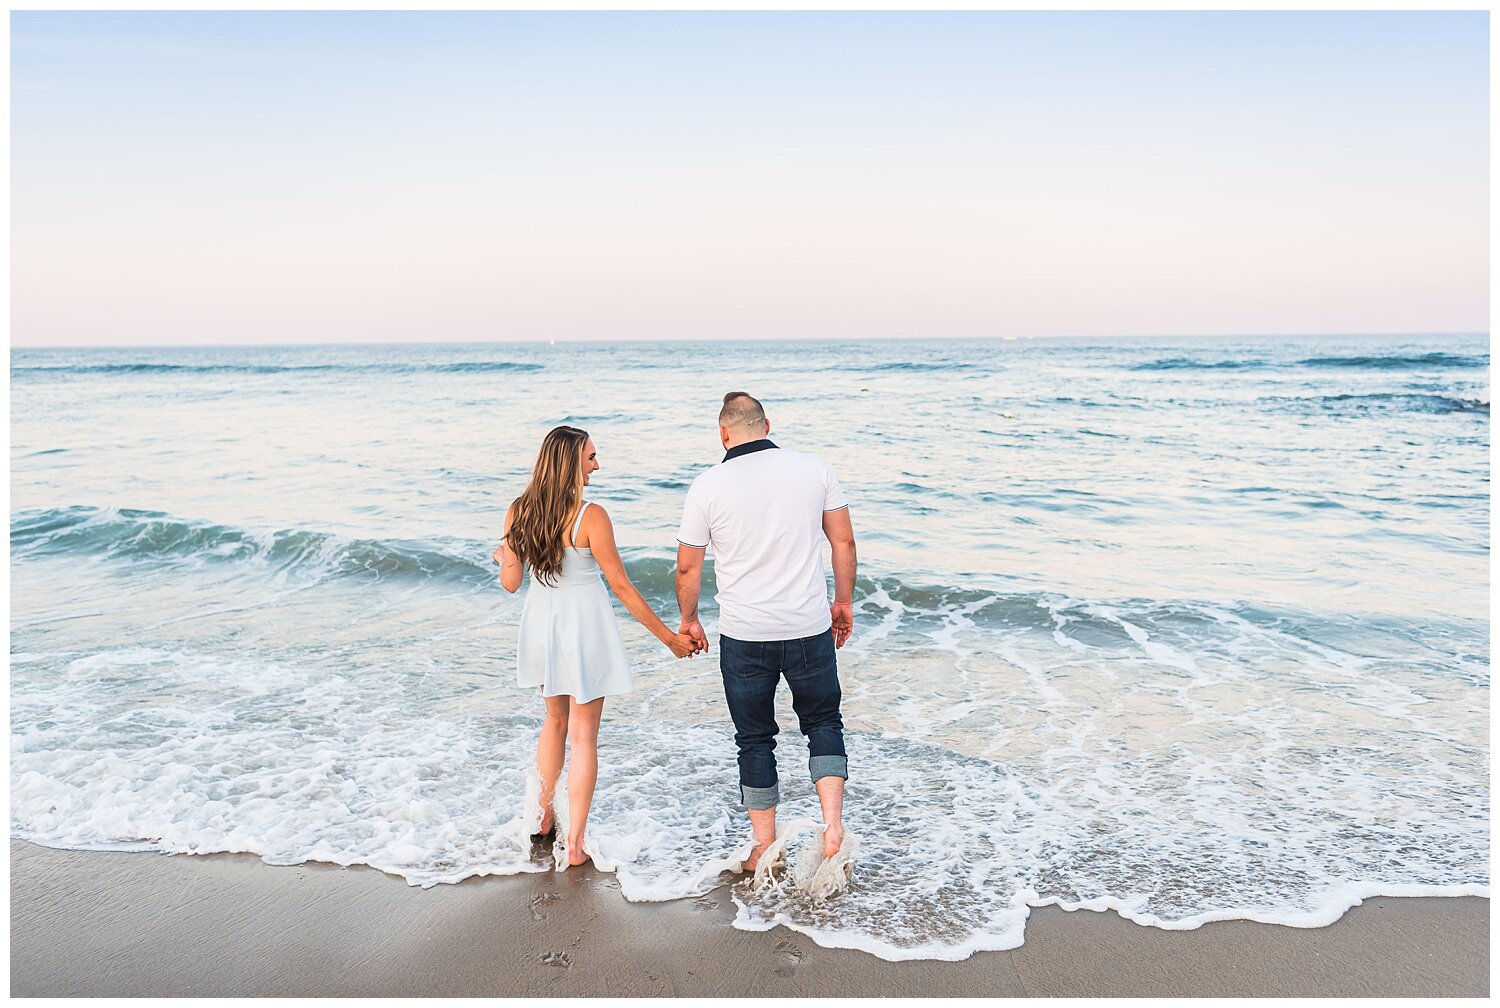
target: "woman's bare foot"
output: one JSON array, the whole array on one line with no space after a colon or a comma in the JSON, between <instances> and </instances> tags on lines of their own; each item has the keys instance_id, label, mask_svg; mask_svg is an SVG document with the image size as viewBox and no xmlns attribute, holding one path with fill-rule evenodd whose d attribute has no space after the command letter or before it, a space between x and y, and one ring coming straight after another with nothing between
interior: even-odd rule
<instances>
[{"instance_id":1,"label":"woman's bare foot","mask_svg":"<svg viewBox=\"0 0 1500 1008\"><path fill-rule=\"evenodd\" d=\"M582 837L576 839L570 838L567 844L567 857L569 866L578 866L588 862L591 857L584 851Z\"/></svg>"},{"instance_id":2,"label":"woman's bare foot","mask_svg":"<svg viewBox=\"0 0 1500 1008\"><path fill-rule=\"evenodd\" d=\"M823 833L824 841L824 857L831 857L839 852L844 838L844 832L841 822L826 826Z\"/></svg>"},{"instance_id":3,"label":"woman's bare foot","mask_svg":"<svg viewBox=\"0 0 1500 1008\"><path fill-rule=\"evenodd\" d=\"M545 838L555 832L554 813L551 808L543 809L537 829L533 832L533 836Z\"/></svg>"}]
</instances>

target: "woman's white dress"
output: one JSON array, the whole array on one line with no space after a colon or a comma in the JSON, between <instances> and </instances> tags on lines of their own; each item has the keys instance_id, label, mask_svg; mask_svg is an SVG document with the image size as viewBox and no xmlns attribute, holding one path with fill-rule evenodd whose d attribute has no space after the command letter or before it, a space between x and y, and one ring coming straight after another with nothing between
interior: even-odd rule
<instances>
[{"instance_id":1,"label":"woman's white dress","mask_svg":"<svg viewBox=\"0 0 1500 1008\"><path fill-rule=\"evenodd\" d=\"M632 692L634 685L633 673L610 600L609 593L590 549L565 546L562 570L549 585L532 576L529 580L521 617L518 642L518 679L520 686L541 687L544 696L568 695L583 703L605 696ZM575 541L588 501L581 506L569 540Z\"/></svg>"}]
</instances>

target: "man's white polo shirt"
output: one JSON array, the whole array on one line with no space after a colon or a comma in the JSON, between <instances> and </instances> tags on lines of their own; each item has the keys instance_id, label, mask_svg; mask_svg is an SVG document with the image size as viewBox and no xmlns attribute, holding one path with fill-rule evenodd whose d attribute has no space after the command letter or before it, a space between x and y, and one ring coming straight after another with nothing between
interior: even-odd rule
<instances>
[{"instance_id":1,"label":"man's white polo shirt","mask_svg":"<svg viewBox=\"0 0 1500 1008\"><path fill-rule=\"evenodd\" d=\"M733 639L749 641L786 640L811 636L828 630L831 624L822 552L824 512L848 507L842 488L830 470L813 455L782 449L764 439L730 449L721 464L697 476L688 492L678 538L684 545L713 548L721 633Z\"/></svg>"}]
</instances>

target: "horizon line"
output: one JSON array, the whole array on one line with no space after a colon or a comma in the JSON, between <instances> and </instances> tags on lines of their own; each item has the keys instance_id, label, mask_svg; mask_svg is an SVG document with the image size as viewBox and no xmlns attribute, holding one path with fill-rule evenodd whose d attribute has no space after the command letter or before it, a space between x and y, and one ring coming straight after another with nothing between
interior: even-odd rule
<instances>
[{"instance_id":1,"label":"horizon line","mask_svg":"<svg viewBox=\"0 0 1500 1008\"><path fill-rule=\"evenodd\" d=\"M356 346L455 346L662 343L769 343L773 342L828 343L945 341L954 342L1018 342L1024 340L1106 340L1292 338L1306 337L1351 338L1418 336L1445 337L1490 336L1490 330L1321 331L1201 333L1127 333L1105 334L956 336L910 336L738 337L730 339L710 337L673 336L598 338L551 338L435 341L431 340L352 340L275 343L245 342L78 344L42 344L10 343L10 350L75 350L221 348L280 348Z\"/></svg>"}]
</instances>

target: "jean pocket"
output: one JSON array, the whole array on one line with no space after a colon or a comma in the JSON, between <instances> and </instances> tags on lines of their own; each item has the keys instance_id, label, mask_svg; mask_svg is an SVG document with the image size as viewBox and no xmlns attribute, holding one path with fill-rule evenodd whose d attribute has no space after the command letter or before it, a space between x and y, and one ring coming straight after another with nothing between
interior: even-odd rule
<instances>
[{"instance_id":1,"label":"jean pocket","mask_svg":"<svg viewBox=\"0 0 1500 1008\"><path fill-rule=\"evenodd\" d=\"M720 652L721 671L727 676L746 677L754 674L762 663L764 645L758 642L727 641L721 637Z\"/></svg>"},{"instance_id":2,"label":"jean pocket","mask_svg":"<svg viewBox=\"0 0 1500 1008\"><path fill-rule=\"evenodd\" d=\"M810 668L836 667L836 648L831 630L830 630L804 641L804 660Z\"/></svg>"}]
</instances>

